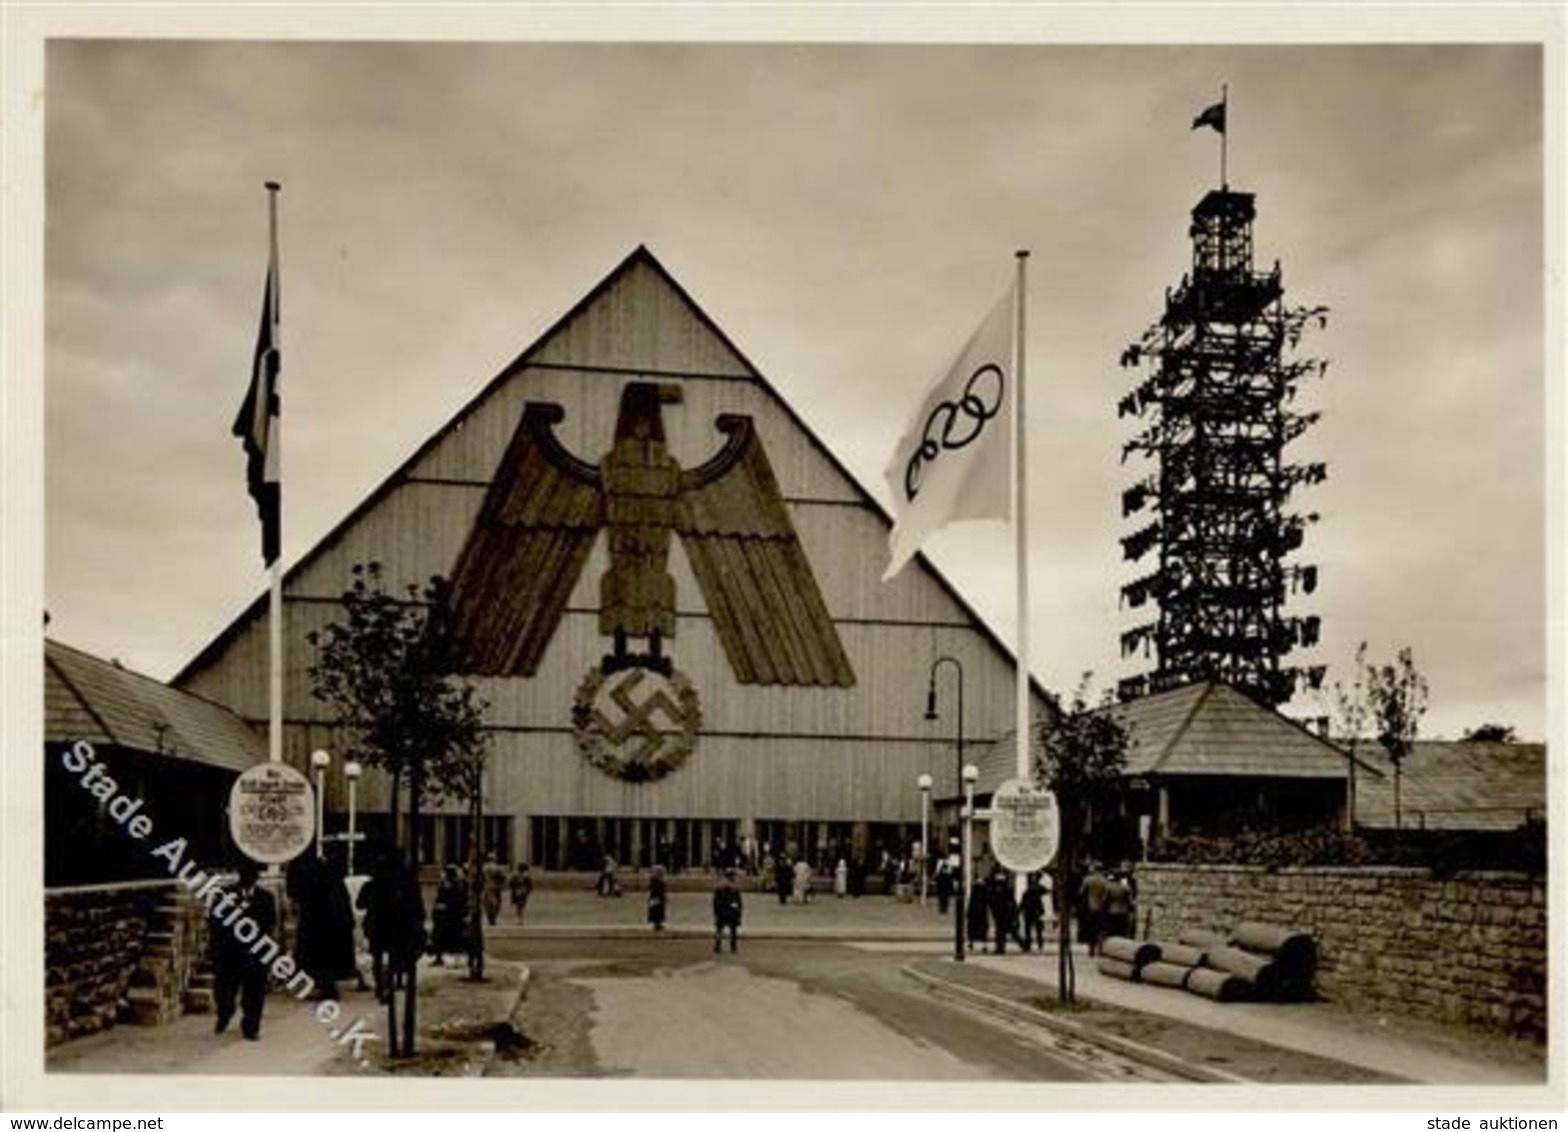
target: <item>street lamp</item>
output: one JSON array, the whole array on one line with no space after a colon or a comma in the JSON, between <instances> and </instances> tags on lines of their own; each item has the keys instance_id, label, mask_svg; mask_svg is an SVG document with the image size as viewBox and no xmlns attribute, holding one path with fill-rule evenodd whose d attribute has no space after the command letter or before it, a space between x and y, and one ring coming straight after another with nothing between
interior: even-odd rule
<instances>
[{"instance_id":1,"label":"street lamp","mask_svg":"<svg viewBox=\"0 0 1568 1132\"><path fill-rule=\"evenodd\" d=\"M938 669L944 664L951 664L956 674L957 725L956 741L955 792L961 780L964 766L963 759L964 727L963 722L964 680L962 664L955 658L943 655L932 662L929 677L927 707L925 718L933 721L938 719L936 678ZM968 896L966 887L955 902L954 919L954 959L959 962L964 961L964 905Z\"/></svg>"},{"instance_id":2,"label":"street lamp","mask_svg":"<svg viewBox=\"0 0 1568 1132\"><path fill-rule=\"evenodd\" d=\"M356 825L357 783L362 772L361 764L355 760L347 760L344 765L343 771L348 783L347 847L346 876L354 876L354 849L357 838Z\"/></svg>"},{"instance_id":3,"label":"street lamp","mask_svg":"<svg viewBox=\"0 0 1568 1132\"><path fill-rule=\"evenodd\" d=\"M921 773L916 782L921 794L921 835L918 862L920 870L920 904L923 909L927 905L928 877L927 851L928 841L928 820L930 795L933 784L932 776L927 773Z\"/></svg>"},{"instance_id":4,"label":"street lamp","mask_svg":"<svg viewBox=\"0 0 1568 1132\"><path fill-rule=\"evenodd\" d=\"M973 764L965 764L961 771L964 793L962 860L964 903L968 903L973 882L972 871L972 830L974 811L974 790L978 775L978 768Z\"/></svg>"},{"instance_id":5,"label":"street lamp","mask_svg":"<svg viewBox=\"0 0 1568 1132\"><path fill-rule=\"evenodd\" d=\"M318 860L324 857L323 839L324 805L324 781L326 769L331 765L331 755L325 749L316 749L311 756L311 764L315 773L316 799L316 814L315 847Z\"/></svg>"}]
</instances>

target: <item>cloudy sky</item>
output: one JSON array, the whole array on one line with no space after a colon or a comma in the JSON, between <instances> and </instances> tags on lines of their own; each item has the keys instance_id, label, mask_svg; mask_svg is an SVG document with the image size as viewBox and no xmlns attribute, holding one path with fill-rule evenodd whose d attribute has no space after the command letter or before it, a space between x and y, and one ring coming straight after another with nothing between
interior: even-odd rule
<instances>
[{"instance_id":1,"label":"cloudy sky","mask_svg":"<svg viewBox=\"0 0 1568 1132\"><path fill-rule=\"evenodd\" d=\"M1032 634L1038 675L1059 688L1090 668L1101 685L1138 669L1119 655L1118 588L1136 569L1121 560L1119 491L1146 469L1118 462L1130 426L1114 410L1131 377L1116 364L1189 264L1188 210L1218 179L1218 137L1189 123L1229 83L1231 186L1258 194L1257 258L1280 261L1293 300L1332 307L1331 324L1306 344L1332 366L1300 402L1325 414L1294 454L1329 462L1330 479L1298 500L1323 515L1300 558L1322 565L1320 589L1296 611L1323 616L1324 644L1296 656L1342 678L1359 640L1379 659L1409 645L1432 688L1423 734L1450 736L1489 719L1545 735L1546 648L1542 57L1534 46L1237 46L272 43L61 39L48 46L46 79L45 596L56 638L167 678L264 588L257 529L230 423L247 381L267 248L265 179L281 180L287 470L285 559L292 562L638 243L645 243L869 489L888 503L880 473L909 412L1011 277L1014 248L1029 248ZM1006 637L1012 616L1009 538L1000 527L943 534L930 555Z\"/></svg>"}]
</instances>

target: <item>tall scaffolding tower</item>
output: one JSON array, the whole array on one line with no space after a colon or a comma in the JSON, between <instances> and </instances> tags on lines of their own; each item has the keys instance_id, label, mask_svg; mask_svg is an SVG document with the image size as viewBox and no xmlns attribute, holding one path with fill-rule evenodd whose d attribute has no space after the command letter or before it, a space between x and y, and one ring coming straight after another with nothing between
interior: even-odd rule
<instances>
[{"instance_id":1,"label":"tall scaffolding tower","mask_svg":"<svg viewBox=\"0 0 1568 1132\"><path fill-rule=\"evenodd\" d=\"M1122 368L1152 370L1118 403L1118 416L1140 418L1142 430L1123 446L1122 460L1139 453L1156 467L1122 493L1122 517L1139 526L1121 540L1125 559L1138 563L1157 555L1157 568L1122 587L1122 605L1135 609L1157 602L1159 618L1122 633L1122 657L1154 654L1153 670L1119 682L1123 699L1206 679L1222 680L1267 705L1283 704L1301 687L1321 687L1323 667L1298 668L1281 663L1294 648L1317 644L1320 618L1283 615L1287 593L1315 591L1318 567L1284 560L1303 545L1305 530L1319 515L1286 511L1295 490L1326 478L1324 463L1288 464L1284 449L1315 423L1319 414L1291 411L1301 380L1325 373L1327 361L1296 357L1295 351L1308 324L1326 325L1326 309L1287 306L1278 262L1267 272L1253 267L1254 195L1223 187L1209 191L1191 212L1192 267L1176 288L1166 290L1164 315L1121 355Z\"/></svg>"}]
</instances>

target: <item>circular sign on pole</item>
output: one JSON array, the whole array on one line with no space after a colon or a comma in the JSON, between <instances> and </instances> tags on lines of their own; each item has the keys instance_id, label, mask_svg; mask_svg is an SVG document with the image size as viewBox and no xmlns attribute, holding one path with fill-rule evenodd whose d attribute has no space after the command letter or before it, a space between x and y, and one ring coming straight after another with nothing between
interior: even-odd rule
<instances>
[{"instance_id":1,"label":"circular sign on pole","mask_svg":"<svg viewBox=\"0 0 1568 1132\"><path fill-rule=\"evenodd\" d=\"M311 845L315 832L314 792L306 777L289 765L279 762L268 762L251 767L240 775L231 788L229 807L230 832L236 846L250 858L264 864L280 864L290 861Z\"/></svg>"},{"instance_id":2,"label":"circular sign on pole","mask_svg":"<svg viewBox=\"0 0 1568 1132\"><path fill-rule=\"evenodd\" d=\"M990 842L993 855L1002 866L1014 872L1027 873L1045 868L1055 857L1059 841L1059 815L1054 794L1015 777L1001 784L994 793L991 804Z\"/></svg>"}]
</instances>

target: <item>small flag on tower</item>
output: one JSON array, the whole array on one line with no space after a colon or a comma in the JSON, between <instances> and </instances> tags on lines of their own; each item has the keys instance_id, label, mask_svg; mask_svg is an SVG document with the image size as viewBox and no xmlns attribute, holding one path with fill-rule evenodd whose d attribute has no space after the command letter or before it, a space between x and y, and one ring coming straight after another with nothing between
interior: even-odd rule
<instances>
[{"instance_id":1,"label":"small flag on tower","mask_svg":"<svg viewBox=\"0 0 1568 1132\"><path fill-rule=\"evenodd\" d=\"M247 458L247 484L249 492L256 502L262 526L262 544L264 563L270 567L280 555L281 495L277 433L280 417L279 377L281 366L281 338L279 324L279 280L275 238L268 268L259 332L254 353L251 381L232 428L232 433L241 439Z\"/></svg>"},{"instance_id":2,"label":"small flag on tower","mask_svg":"<svg viewBox=\"0 0 1568 1132\"><path fill-rule=\"evenodd\" d=\"M1017 285L1013 285L997 303L944 376L933 386L899 443L884 475L895 496L897 516L890 538L890 560L883 581L894 577L931 533L961 520L1008 519L1011 501L1010 456L1013 431L1015 322Z\"/></svg>"},{"instance_id":3,"label":"small flag on tower","mask_svg":"<svg viewBox=\"0 0 1568 1132\"><path fill-rule=\"evenodd\" d=\"M1206 126L1211 127L1222 135L1226 133L1226 105L1224 101L1208 106L1198 117L1193 120L1191 128L1196 129Z\"/></svg>"}]
</instances>

